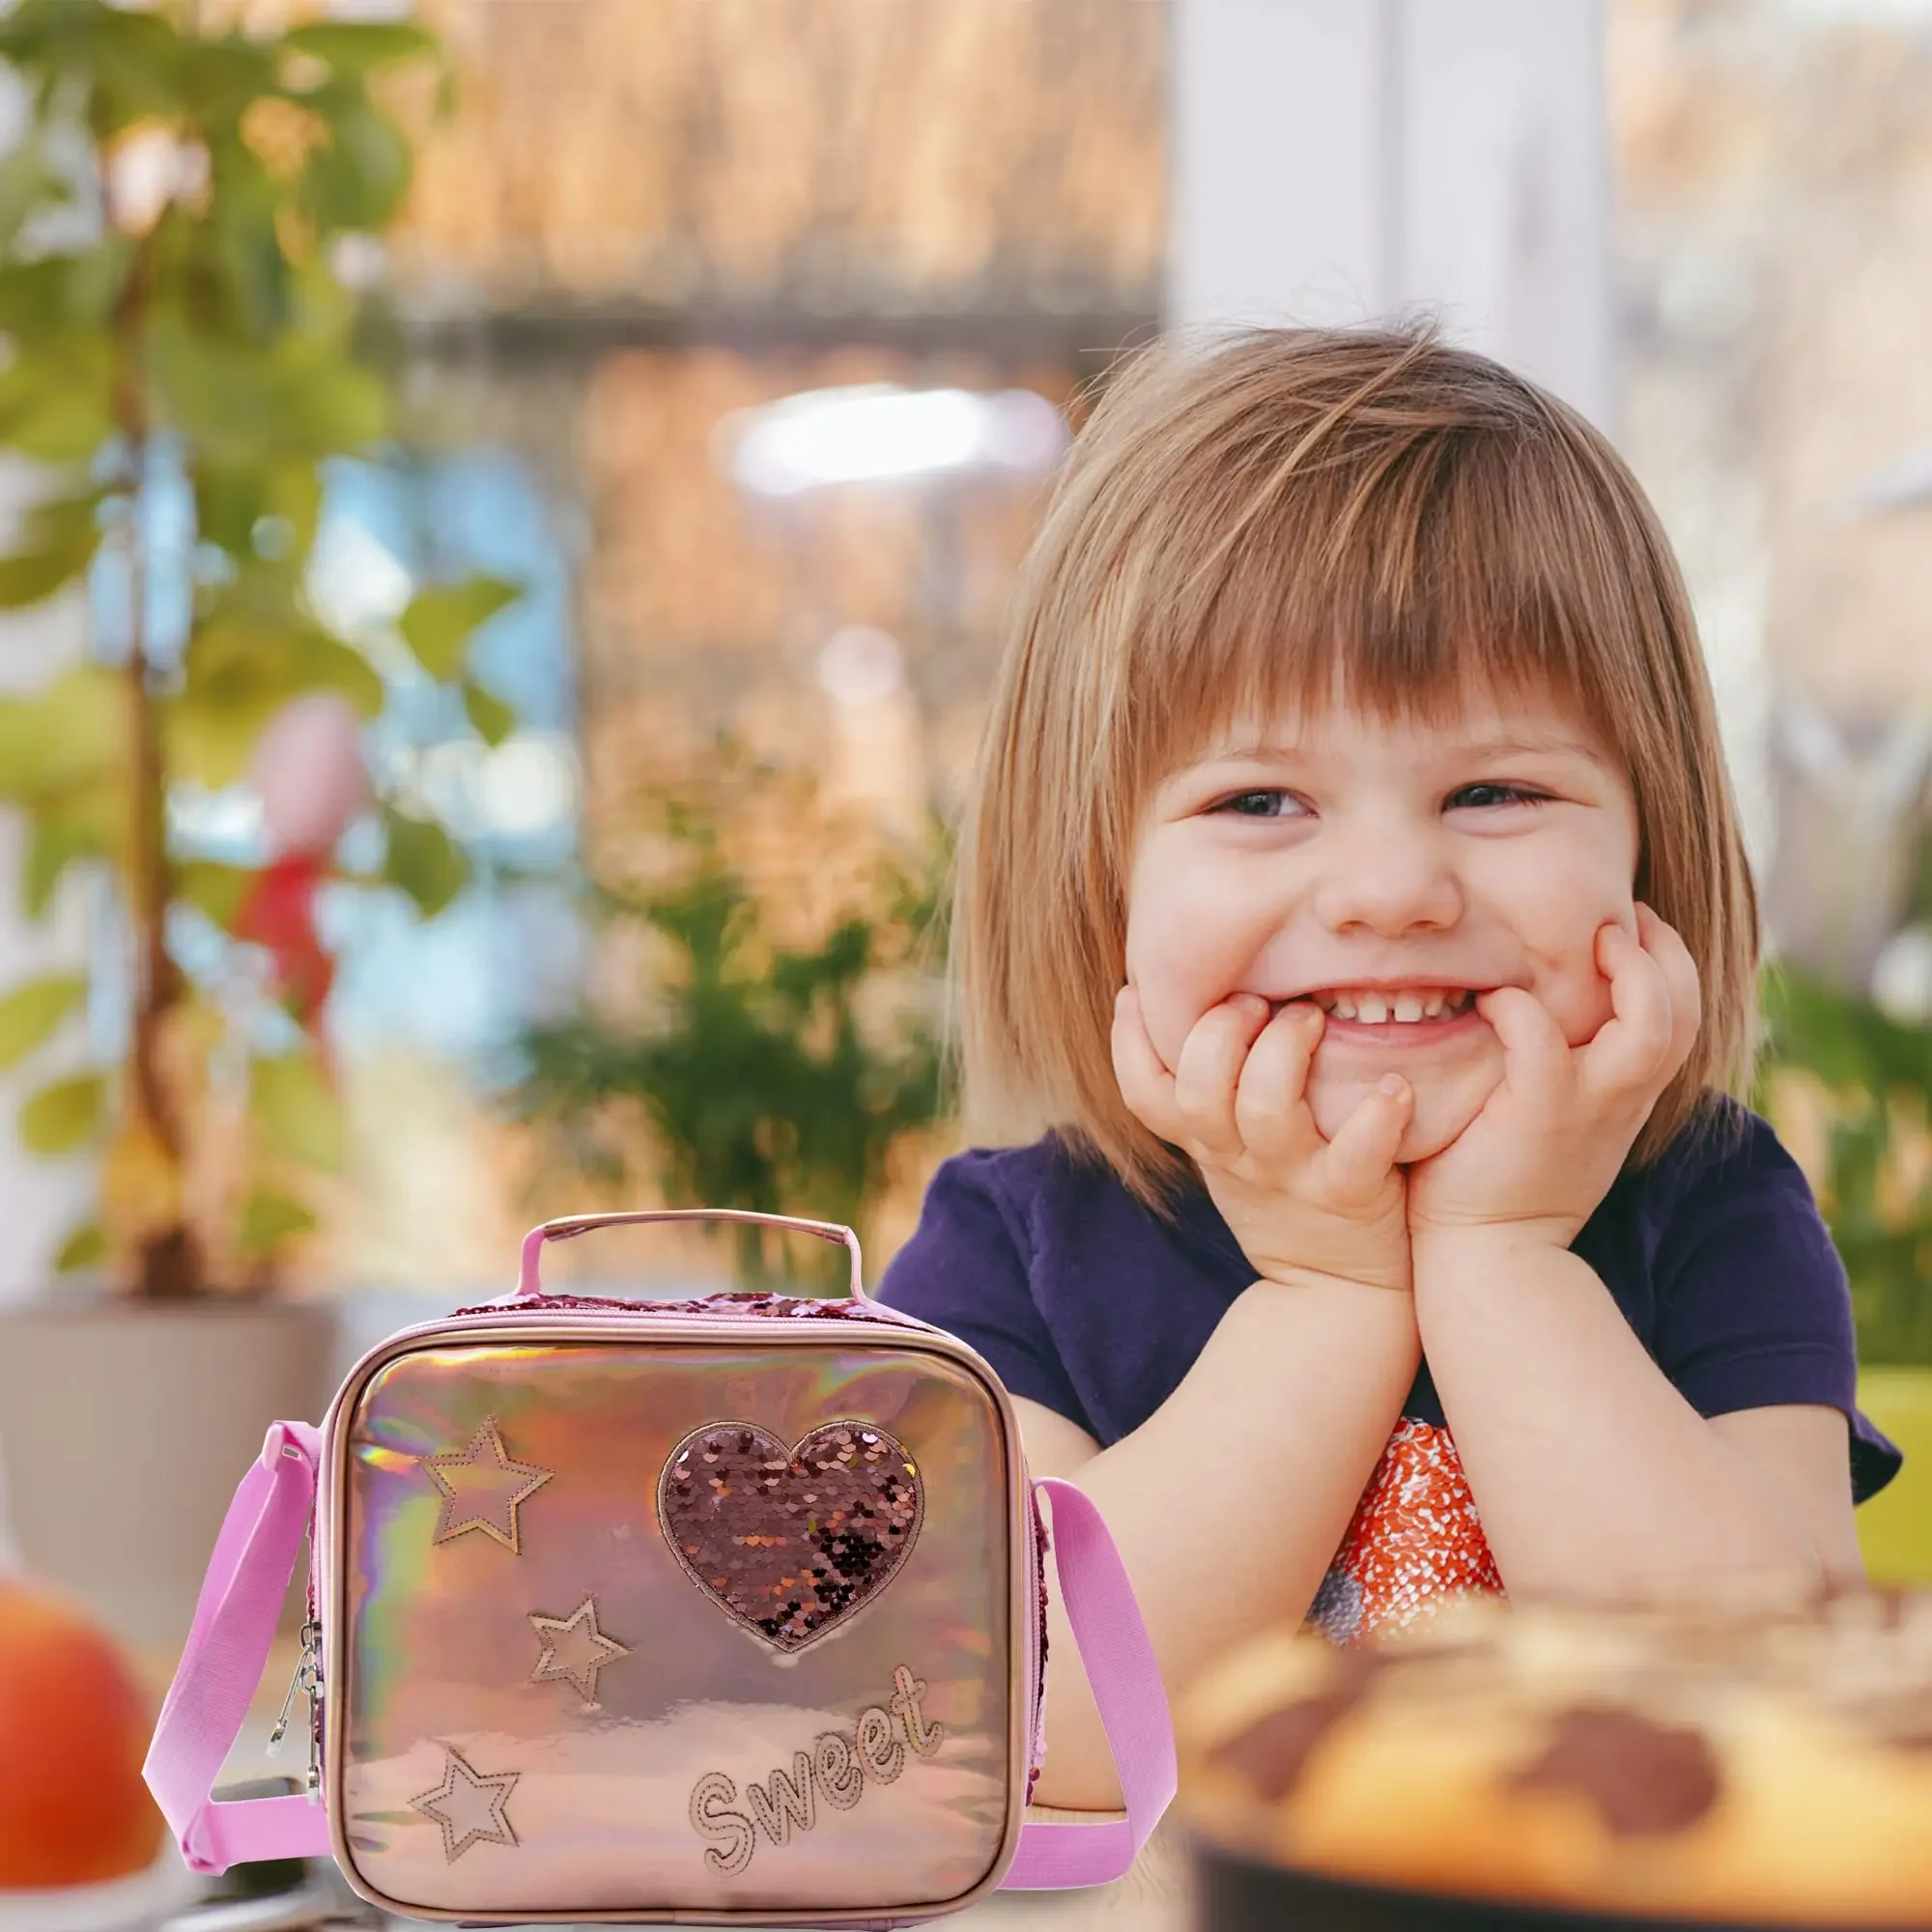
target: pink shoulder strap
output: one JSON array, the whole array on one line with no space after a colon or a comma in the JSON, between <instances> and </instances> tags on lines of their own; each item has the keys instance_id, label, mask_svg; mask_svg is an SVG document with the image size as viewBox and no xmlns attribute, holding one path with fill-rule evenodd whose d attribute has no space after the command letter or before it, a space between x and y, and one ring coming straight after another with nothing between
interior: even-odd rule
<instances>
[{"instance_id":1,"label":"pink shoulder strap","mask_svg":"<svg viewBox=\"0 0 1932 1932\"><path fill-rule=\"evenodd\" d=\"M184 1656L159 1716L143 1774L191 1870L218 1874L234 1863L258 1860L329 1854L327 1818L319 1801L304 1794L222 1804L213 1802L213 1785L244 1722L272 1643L287 1584L309 1523L320 1458L320 1432L305 1423L277 1422L270 1427L260 1459L245 1475L227 1513L200 1594Z\"/></svg>"},{"instance_id":2,"label":"pink shoulder strap","mask_svg":"<svg viewBox=\"0 0 1932 1932\"><path fill-rule=\"evenodd\" d=\"M276 1423L230 1506L204 1583L183 1660L161 1711L143 1773L191 1869L207 1874L253 1860L330 1854L328 1823L320 1801L304 1795L215 1804L212 1788L247 1715L269 1655L287 1584L307 1529L319 1466L320 1434L307 1424ZM1119 1877L1129 1867L1175 1792L1176 1763L1166 1697L1129 1580L1097 1508L1073 1484L1045 1478L1036 1486L1051 1499L1060 1585L1119 1774L1127 1816L1091 1825L1041 1822L1026 1825L1005 1886L1032 1889L1091 1885Z\"/></svg>"},{"instance_id":3,"label":"pink shoulder strap","mask_svg":"<svg viewBox=\"0 0 1932 1932\"><path fill-rule=\"evenodd\" d=\"M1094 1885L1121 1877L1128 1870L1175 1794L1178 1769L1167 1696L1127 1573L1097 1506L1072 1483L1043 1477L1034 1487L1052 1502L1052 1530L1060 1589L1100 1717L1124 1800L1125 1819L1088 1824L1043 1821L1027 1824L1003 1886L1012 1889L1048 1889Z\"/></svg>"}]
</instances>

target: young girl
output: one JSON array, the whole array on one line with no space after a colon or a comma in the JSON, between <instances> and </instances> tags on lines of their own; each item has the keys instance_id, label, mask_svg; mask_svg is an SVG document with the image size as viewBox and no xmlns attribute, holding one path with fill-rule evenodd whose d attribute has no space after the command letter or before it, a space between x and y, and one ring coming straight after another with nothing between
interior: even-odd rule
<instances>
[{"instance_id":1,"label":"young girl","mask_svg":"<svg viewBox=\"0 0 1932 1932\"><path fill-rule=\"evenodd\" d=\"M1741 1105L1752 1046L1757 915L1694 625L1667 544L1636 484L1601 434L1523 379L1425 333L1245 332L1205 353L1156 348L1110 388L1060 479L1024 576L962 842L957 923L968 1109L1026 1145L975 1148L944 1164L881 1294L977 1346L1014 1394L1034 1473L1074 1476L1109 1518L1171 1688L1253 1627L1303 1615L1348 1642L1460 1590L1597 1600L1784 1597L1861 1581L1851 1507L1889 1479L1899 1456L1858 1413L1847 1283L1804 1180L1767 1124ZM1119 1803L1091 1698L1057 1609L1043 1802L1079 1807Z\"/></svg>"}]
</instances>

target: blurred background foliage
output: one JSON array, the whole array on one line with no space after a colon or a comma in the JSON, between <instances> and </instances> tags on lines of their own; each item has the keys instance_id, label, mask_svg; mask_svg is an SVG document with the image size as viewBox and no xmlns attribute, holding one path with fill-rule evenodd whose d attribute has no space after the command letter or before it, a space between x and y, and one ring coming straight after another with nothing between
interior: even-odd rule
<instances>
[{"instance_id":1,"label":"blurred background foliage","mask_svg":"<svg viewBox=\"0 0 1932 1932\"><path fill-rule=\"evenodd\" d=\"M1807 1171L1850 1279L1863 1366L1932 1366L1932 1029L1891 1018L1871 1001L1793 970L1773 968L1765 977L1766 1046L1756 1101Z\"/></svg>"},{"instance_id":2,"label":"blurred background foliage","mask_svg":"<svg viewBox=\"0 0 1932 1932\"><path fill-rule=\"evenodd\" d=\"M1774 1122L1811 1180L1851 1281L1861 1364L1868 1368L1932 1367L1932 829L1922 809L1908 799L1896 833L1905 856L1890 934L1869 991L1847 975L1831 975L1788 958L1774 961L1762 979L1764 1042L1754 1102Z\"/></svg>"},{"instance_id":3,"label":"blurred background foliage","mask_svg":"<svg viewBox=\"0 0 1932 1932\"><path fill-rule=\"evenodd\" d=\"M827 808L811 771L760 760L725 739L704 762L702 776L641 787L633 798L632 826L652 837L648 876L595 880L587 894L591 923L624 972L616 996L527 1029L519 1044L526 1066L512 1102L522 1118L555 1129L551 1153L575 1179L600 1181L631 1200L645 1186L673 1201L840 1221L867 1236L898 1157L946 1116L941 1005L951 838L935 821L917 843L883 841L860 820ZM746 1288L802 1279L827 1293L843 1290L843 1258L729 1228L735 1277ZM755 882L758 825L780 820L810 837L832 894L816 908L798 903L797 886Z\"/></svg>"},{"instance_id":4,"label":"blurred background foliage","mask_svg":"<svg viewBox=\"0 0 1932 1932\"><path fill-rule=\"evenodd\" d=\"M326 623L312 593L311 565L330 466L391 449L398 426L391 378L371 359L345 268L397 215L412 177L412 141L448 102L447 74L434 37L416 26L316 20L282 32L198 31L191 14L127 10L96 0L21 0L0 21L0 55L25 86L25 128L0 163L0 444L38 469L32 505L0 563L0 608L22 610L78 586L91 611L86 652L35 690L0 701L0 797L26 813L25 911L45 916L70 867L99 865L116 880L115 939L102 971L43 976L0 996L0 1067L27 1059L91 1000L110 1006L117 1057L45 1084L24 1101L17 1129L28 1150L53 1157L102 1143L100 1213L70 1236L57 1265L109 1268L152 1296L263 1285L316 1218L307 1177L343 1166L346 1130L313 1015L264 997L235 930L272 853L243 863L195 845L182 808L235 796L264 727L298 695L331 691L371 721L398 682L434 685L492 745L512 727L513 710L469 670L471 634L519 594L515 584L481 577L422 586L386 636L392 662ZM468 862L443 826L395 787L375 802L382 833L356 881L400 892L432 916L461 889Z\"/></svg>"}]
</instances>

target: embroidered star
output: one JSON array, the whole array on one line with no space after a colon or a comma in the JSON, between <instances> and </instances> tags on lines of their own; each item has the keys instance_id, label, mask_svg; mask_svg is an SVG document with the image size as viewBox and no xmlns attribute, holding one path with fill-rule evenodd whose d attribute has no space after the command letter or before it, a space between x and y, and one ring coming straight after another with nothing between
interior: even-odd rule
<instances>
[{"instance_id":1,"label":"embroidered star","mask_svg":"<svg viewBox=\"0 0 1932 1932\"><path fill-rule=\"evenodd\" d=\"M446 1763L441 1785L410 1801L412 1807L437 1820L442 1831L446 1860L452 1862L475 1842L494 1842L515 1847L519 1841L503 1808L521 1774L514 1772L484 1776L475 1773L454 1749L445 1746Z\"/></svg>"},{"instance_id":2,"label":"embroidered star","mask_svg":"<svg viewBox=\"0 0 1932 1932\"><path fill-rule=\"evenodd\" d=\"M534 1683L568 1681L587 1704L596 1704L598 1672L608 1663L629 1654L629 1648L602 1634L597 1627L595 1599L587 1598L568 1619L554 1619L532 1613L529 1618L544 1646L530 1682Z\"/></svg>"},{"instance_id":3,"label":"embroidered star","mask_svg":"<svg viewBox=\"0 0 1932 1932\"><path fill-rule=\"evenodd\" d=\"M552 1477L553 1472L511 1461L492 1421L477 1431L465 1451L426 1459L427 1472L443 1498L433 1542L440 1544L475 1527L519 1554L518 1506Z\"/></svg>"}]
</instances>

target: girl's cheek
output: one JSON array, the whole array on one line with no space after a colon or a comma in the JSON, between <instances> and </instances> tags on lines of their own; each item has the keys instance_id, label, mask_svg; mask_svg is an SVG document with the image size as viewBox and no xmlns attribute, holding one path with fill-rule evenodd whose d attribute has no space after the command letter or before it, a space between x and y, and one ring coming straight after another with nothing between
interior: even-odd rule
<instances>
[{"instance_id":1,"label":"girl's cheek","mask_svg":"<svg viewBox=\"0 0 1932 1932\"><path fill-rule=\"evenodd\" d=\"M1148 1036L1160 1059L1169 1069L1177 1067L1180 1051L1200 1013L1191 1009L1192 1002L1156 966L1134 980Z\"/></svg>"}]
</instances>

